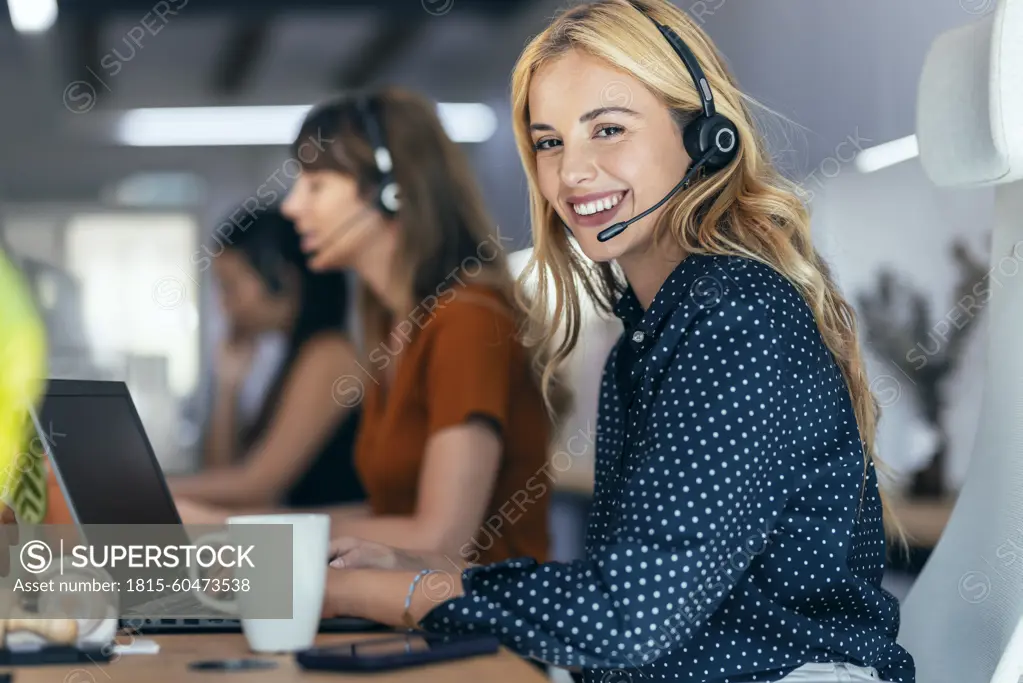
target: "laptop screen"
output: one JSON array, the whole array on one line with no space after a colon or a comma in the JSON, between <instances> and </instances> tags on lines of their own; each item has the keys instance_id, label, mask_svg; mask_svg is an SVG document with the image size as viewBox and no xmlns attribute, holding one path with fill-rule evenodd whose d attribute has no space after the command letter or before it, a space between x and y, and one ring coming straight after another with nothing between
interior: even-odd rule
<instances>
[{"instance_id":1,"label":"laptop screen","mask_svg":"<svg viewBox=\"0 0 1023 683\"><path fill-rule=\"evenodd\" d=\"M49 443L51 456L79 524L179 524L180 520L172 499L164 486L162 471L151 450L128 394L112 395L67 395L50 393L45 397L37 428Z\"/></svg>"}]
</instances>

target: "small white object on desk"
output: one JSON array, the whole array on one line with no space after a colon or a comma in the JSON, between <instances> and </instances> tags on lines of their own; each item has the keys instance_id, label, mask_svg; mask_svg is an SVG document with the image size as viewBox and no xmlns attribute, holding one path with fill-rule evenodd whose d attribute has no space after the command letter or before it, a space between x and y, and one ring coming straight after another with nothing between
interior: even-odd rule
<instances>
[{"instance_id":1,"label":"small white object on desk","mask_svg":"<svg viewBox=\"0 0 1023 683\"><path fill-rule=\"evenodd\" d=\"M115 642L113 649L113 654L156 654L160 652L160 646L155 640L149 639L135 639L130 642L122 644Z\"/></svg>"}]
</instances>

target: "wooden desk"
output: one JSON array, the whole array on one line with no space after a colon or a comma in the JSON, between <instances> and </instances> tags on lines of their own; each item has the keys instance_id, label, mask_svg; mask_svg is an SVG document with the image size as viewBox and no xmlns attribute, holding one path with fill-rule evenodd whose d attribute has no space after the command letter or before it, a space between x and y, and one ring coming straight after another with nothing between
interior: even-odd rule
<instances>
[{"instance_id":1,"label":"wooden desk","mask_svg":"<svg viewBox=\"0 0 1023 683\"><path fill-rule=\"evenodd\" d=\"M902 524L911 543L920 547L931 548L936 546L951 516L957 499L955 494L942 499L934 500L907 500L897 498L891 501L893 511Z\"/></svg>"},{"instance_id":2,"label":"wooden desk","mask_svg":"<svg viewBox=\"0 0 1023 683\"><path fill-rule=\"evenodd\" d=\"M161 645L161 652L155 655L139 654L116 655L110 663L25 667L1 670L14 672L13 683L176 683L182 681L198 683L284 683L294 681L368 681L367 674L348 675L331 672L306 672L295 663L293 655L261 655L249 653L243 634L215 634L211 635L179 635L151 637ZM499 654L369 675L374 683L447 683L451 681L484 681L488 683L547 683L540 670L502 647ZM187 668L192 661L248 657L278 661L278 668L240 672L196 671ZM367 634L326 634L318 636L316 646L394 635L386 633ZM133 641L130 633L117 636L117 643L127 645Z\"/></svg>"}]
</instances>

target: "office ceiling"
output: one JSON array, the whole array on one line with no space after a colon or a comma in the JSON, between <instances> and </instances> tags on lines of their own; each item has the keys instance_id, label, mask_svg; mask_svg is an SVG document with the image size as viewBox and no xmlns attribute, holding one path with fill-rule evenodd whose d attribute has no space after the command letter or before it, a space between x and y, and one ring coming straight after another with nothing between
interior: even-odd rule
<instances>
[{"instance_id":1,"label":"office ceiling","mask_svg":"<svg viewBox=\"0 0 1023 683\"><path fill-rule=\"evenodd\" d=\"M548 0L168 0L60 0L57 24L43 35L22 35L12 29L5 3L0 2L0 82L6 101L0 112L0 144L6 160L0 167L0 201L94 198L104 183L139 169L202 168L250 163L267 154L267 150L131 149L109 144L109 113L137 107L309 104L343 89L390 83L409 86L439 101L471 102L505 95L508 73L528 37L540 29L561 3Z\"/></svg>"},{"instance_id":2,"label":"office ceiling","mask_svg":"<svg viewBox=\"0 0 1023 683\"><path fill-rule=\"evenodd\" d=\"M438 16L455 10L496 15L504 14L521 4L521 0L298 0L285 3L278 0L165 0L166 11L184 11L200 13L226 11L242 14L277 14L284 10L290 12L298 10L333 11L346 11L356 8L378 10L392 17L402 15L410 17L424 11ZM159 12L161 2L152 0L57 0L61 14L66 17L93 17L132 13Z\"/></svg>"},{"instance_id":3,"label":"office ceiling","mask_svg":"<svg viewBox=\"0 0 1023 683\"><path fill-rule=\"evenodd\" d=\"M57 26L42 36L16 34L9 22L5 2L0 2L0 88L5 98L0 111L0 202L95 199L103 186L138 171L192 170L217 179L245 177L279 163L280 149L238 148L127 148L109 144L107 113L135 107L313 103L345 88L388 82L413 88L441 102L490 102L496 109L506 109L508 75L525 42L571 0L61 0ZM850 139L876 144L913 132L916 83L926 50L939 32L986 17L973 10L976 0L864 0L854 3L822 3L817 0L739 0L692 2L677 3L699 21L723 50L745 90L797 125L772 124L774 146L802 178L847 149ZM506 129L496 150L482 145L474 153L485 156L495 193L509 194L509 206L517 205L521 173Z\"/></svg>"},{"instance_id":4,"label":"office ceiling","mask_svg":"<svg viewBox=\"0 0 1023 683\"><path fill-rule=\"evenodd\" d=\"M103 65L132 59L131 55L151 50L157 54L144 56L149 64L161 62L180 72L188 70L205 78L204 96L223 98L244 96L252 85L286 83L295 80L336 88L356 87L371 83L411 52L433 44L463 54L462 65L476 60L464 60L464 51L483 47L477 41L524 6L530 0L318 0L65 0L61 0L59 33L64 49L63 64L68 76L96 80L114 70ZM266 71L272 65L294 68Z\"/></svg>"}]
</instances>

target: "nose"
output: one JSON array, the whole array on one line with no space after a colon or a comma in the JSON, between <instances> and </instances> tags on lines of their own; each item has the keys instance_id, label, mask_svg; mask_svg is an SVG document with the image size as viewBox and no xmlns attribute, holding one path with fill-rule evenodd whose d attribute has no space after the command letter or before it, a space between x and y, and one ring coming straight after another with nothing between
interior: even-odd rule
<instances>
[{"instance_id":1,"label":"nose","mask_svg":"<svg viewBox=\"0 0 1023 683\"><path fill-rule=\"evenodd\" d=\"M285 197L280 206L281 212L284 216L293 222L297 221L299 205L299 187L297 182L288 192Z\"/></svg>"},{"instance_id":2,"label":"nose","mask_svg":"<svg viewBox=\"0 0 1023 683\"><path fill-rule=\"evenodd\" d=\"M596 177L597 171L593 156L587 149L585 145L578 145L573 148L565 144L561 157L560 177L564 185L571 187L579 186L591 181Z\"/></svg>"}]
</instances>

